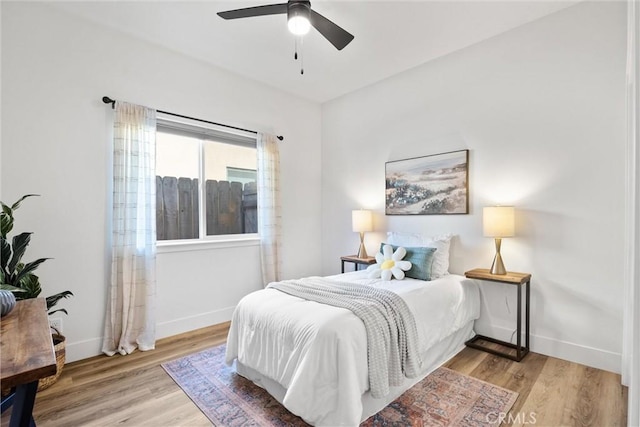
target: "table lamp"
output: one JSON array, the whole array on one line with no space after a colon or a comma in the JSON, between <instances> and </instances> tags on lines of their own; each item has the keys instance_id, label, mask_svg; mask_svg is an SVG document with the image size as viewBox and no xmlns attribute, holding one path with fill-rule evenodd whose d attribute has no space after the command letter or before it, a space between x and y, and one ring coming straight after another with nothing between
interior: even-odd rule
<instances>
[{"instance_id":1,"label":"table lamp","mask_svg":"<svg viewBox=\"0 0 640 427\"><path fill-rule=\"evenodd\" d=\"M483 207L483 233L485 237L494 237L496 253L490 270L491 274L500 275L505 275L506 272L500 252L502 238L514 236L515 223L514 218L514 208L510 206L496 206L492 207Z\"/></svg>"},{"instance_id":2,"label":"table lamp","mask_svg":"<svg viewBox=\"0 0 640 427\"><path fill-rule=\"evenodd\" d=\"M372 212L368 210L352 210L352 231L360 233L360 244L357 256L359 258L366 258L368 257L364 243L364 233L368 231L372 231Z\"/></svg>"}]
</instances>

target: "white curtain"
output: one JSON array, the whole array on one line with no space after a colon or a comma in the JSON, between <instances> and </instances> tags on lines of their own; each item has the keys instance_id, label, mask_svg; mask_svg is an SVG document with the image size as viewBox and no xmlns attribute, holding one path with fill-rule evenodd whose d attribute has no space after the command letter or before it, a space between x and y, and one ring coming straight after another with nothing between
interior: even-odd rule
<instances>
[{"instance_id":1,"label":"white curtain","mask_svg":"<svg viewBox=\"0 0 640 427\"><path fill-rule=\"evenodd\" d=\"M156 248L155 200L155 167L156 111L148 108L118 101L116 105L114 125L112 258L111 279L108 296L102 352L110 356L116 353L130 354L137 348L143 351L155 349L155 270Z\"/></svg>"},{"instance_id":2,"label":"white curtain","mask_svg":"<svg viewBox=\"0 0 640 427\"><path fill-rule=\"evenodd\" d=\"M628 3L627 74L627 175L626 237L625 246L625 301L623 323L622 383L629 386L627 426L640 426L640 259L640 187L639 180L640 154L639 139L640 135L638 114L640 114L639 72L640 48L640 13L638 0L632 0Z\"/></svg>"},{"instance_id":3,"label":"white curtain","mask_svg":"<svg viewBox=\"0 0 640 427\"><path fill-rule=\"evenodd\" d=\"M258 133L257 142L257 154L258 230L260 238L260 249L263 284L265 286L271 282L280 280L281 261L280 257L281 225L280 209L279 158L278 142L274 135Z\"/></svg>"}]
</instances>

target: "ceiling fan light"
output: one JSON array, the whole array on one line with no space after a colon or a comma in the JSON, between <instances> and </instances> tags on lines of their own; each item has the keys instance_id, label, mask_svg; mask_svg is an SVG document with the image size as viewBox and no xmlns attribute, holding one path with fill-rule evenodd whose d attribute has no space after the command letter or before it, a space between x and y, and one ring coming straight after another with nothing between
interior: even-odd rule
<instances>
[{"instance_id":1,"label":"ceiling fan light","mask_svg":"<svg viewBox=\"0 0 640 427\"><path fill-rule=\"evenodd\" d=\"M289 31L295 35L304 35L308 33L310 29L310 22L308 18L304 16L295 14L288 19L288 25Z\"/></svg>"}]
</instances>

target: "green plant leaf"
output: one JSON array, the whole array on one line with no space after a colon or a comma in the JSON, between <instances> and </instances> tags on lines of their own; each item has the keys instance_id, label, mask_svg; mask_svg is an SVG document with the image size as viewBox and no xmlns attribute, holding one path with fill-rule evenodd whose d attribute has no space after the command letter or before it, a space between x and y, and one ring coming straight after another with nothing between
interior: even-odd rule
<instances>
[{"instance_id":1,"label":"green plant leaf","mask_svg":"<svg viewBox=\"0 0 640 427\"><path fill-rule=\"evenodd\" d=\"M4 238L6 238L7 234L13 229L13 217L2 212L1 214L0 212L0 235Z\"/></svg>"},{"instance_id":2,"label":"green plant leaf","mask_svg":"<svg viewBox=\"0 0 640 427\"><path fill-rule=\"evenodd\" d=\"M24 292L20 294L15 295L17 299L29 299L38 297L41 292L41 287L39 281L39 277L34 274L30 273L20 278L17 284Z\"/></svg>"},{"instance_id":3,"label":"green plant leaf","mask_svg":"<svg viewBox=\"0 0 640 427\"><path fill-rule=\"evenodd\" d=\"M40 196L39 194L28 194L23 196L11 206L11 209L15 211L17 209L18 209L22 201L29 197Z\"/></svg>"},{"instance_id":4,"label":"green plant leaf","mask_svg":"<svg viewBox=\"0 0 640 427\"><path fill-rule=\"evenodd\" d=\"M13 255L8 265L8 271L10 272L15 270L26 250L30 242L31 234L33 234L29 232L25 232L20 234L13 237Z\"/></svg>"},{"instance_id":5,"label":"green plant leaf","mask_svg":"<svg viewBox=\"0 0 640 427\"><path fill-rule=\"evenodd\" d=\"M65 291L57 294L52 295L46 298L47 307L48 311L50 309L57 304L59 300L64 298L68 298L73 295L73 293L69 291Z\"/></svg>"},{"instance_id":6,"label":"green plant leaf","mask_svg":"<svg viewBox=\"0 0 640 427\"><path fill-rule=\"evenodd\" d=\"M4 237L0 237L0 267L5 271L8 264L12 253L10 245Z\"/></svg>"},{"instance_id":7,"label":"green plant leaf","mask_svg":"<svg viewBox=\"0 0 640 427\"><path fill-rule=\"evenodd\" d=\"M68 311L67 313L66 309L58 309L56 310L55 310L48 312L48 315L51 315L57 312L62 312L68 315Z\"/></svg>"},{"instance_id":8,"label":"green plant leaf","mask_svg":"<svg viewBox=\"0 0 640 427\"><path fill-rule=\"evenodd\" d=\"M13 214L14 210L18 209L22 201L29 197L40 196L36 194L28 194L23 196L19 199L11 206L6 205L4 202L0 202L0 204L2 207L2 211L0 214L0 235L6 238L7 234L11 232L13 228L14 219Z\"/></svg>"},{"instance_id":9,"label":"green plant leaf","mask_svg":"<svg viewBox=\"0 0 640 427\"><path fill-rule=\"evenodd\" d=\"M12 216L12 210L9 206L2 202L0 202L0 204L2 207L2 212L7 215Z\"/></svg>"},{"instance_id":10,"label":"green plant leaf","mask_svg":"<svg viewBox=\"0 0 640 427\"><path fill-rule=\"evenodd\" d=\"M13 286L3 283L1 284L0 285L0 290L2 290L14 292L25 292L23 289Z\"/></svg>"},{"instance_id":11,"label":"green plant leaf","mask_svg":"<svg viewBox=\"0 0 640 427\"><path fill-rule=\"evenodd\" d=\"M26 276L38 268L38 266L49 258L41 258L34 261L25 264L22 268L18 268L19 272L16 275L15 280L19 282L20 281Z\"/></svg>"}]
</instances>

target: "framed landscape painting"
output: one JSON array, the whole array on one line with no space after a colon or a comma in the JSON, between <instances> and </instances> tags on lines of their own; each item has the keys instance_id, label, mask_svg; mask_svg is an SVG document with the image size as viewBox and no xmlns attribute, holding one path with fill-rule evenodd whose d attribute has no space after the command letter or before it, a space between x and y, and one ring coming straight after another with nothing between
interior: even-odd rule
<instances>
[{"instance_id":1,"label":"framed landscape painting","mask_svg":"<svg viewBox=\"0 0 640 427\"><path fill-rule=\"evenodd\" d=\"M421 215L444 214L468 214L468 159L469 149L445 153L389 162L385 163L385 211L387 215Z\"/></svg>"}]
</instances>

